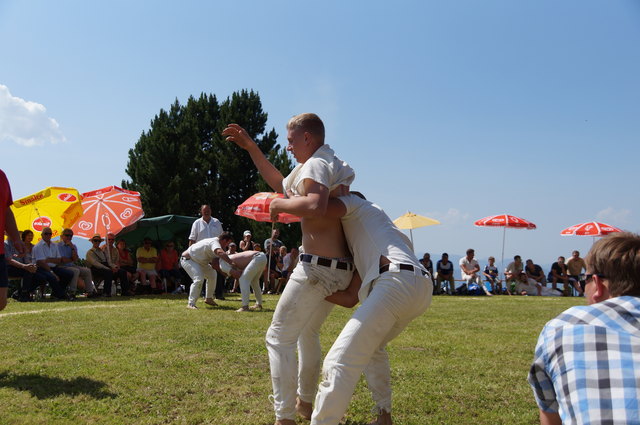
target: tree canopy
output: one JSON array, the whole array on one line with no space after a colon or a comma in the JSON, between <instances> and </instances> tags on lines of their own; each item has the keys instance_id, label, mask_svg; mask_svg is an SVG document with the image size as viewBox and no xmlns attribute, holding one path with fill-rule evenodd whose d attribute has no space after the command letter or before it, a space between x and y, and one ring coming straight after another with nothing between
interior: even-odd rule
<instances>
[{"instance_id":1,"label":"tree canopy","mask_svg":"<svg viewBox=\"0 0 640 425\"><path fill-rule=\"evenodd\" d=\"M241 90L219 104L215 95L202 93L197 99L191 95L184 106L176 99L167 112L163 109L152 119L150 129L143 132L134 147L129 150L129 158L126 171L131 180L121 182L124 188L140 192L146 217L173 214L192 216L197 215L202 204L209 204L212 209L212 215L222 221L224 229L232 232L236 241L241 240L243 230L250 229L256 242L260 242L270 235L270 224L260 223L234 215L237 205L256 192L272 190L262 178L246 152L232 143L225 141L221 133L228 123L236 123L244 127L270 161L286 176L292 169L293 165L285 149L278 145L275 129L265 132L267 114L263 111L259 95L253 91ZM301 242L300 224L285 225L279 224L283 241L289 248Z\"/></svg>"}]
</instances>

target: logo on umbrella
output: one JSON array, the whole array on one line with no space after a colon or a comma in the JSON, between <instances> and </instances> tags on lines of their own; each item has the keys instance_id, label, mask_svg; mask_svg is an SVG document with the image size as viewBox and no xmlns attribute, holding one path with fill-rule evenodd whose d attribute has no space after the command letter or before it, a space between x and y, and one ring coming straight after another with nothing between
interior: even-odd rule
<instances>
[{"instance_id":1,"label":"logo on umbrella","mask_svg":"<svg viewBox=\"0 0 640 425\"><path fill-rule=\"evenodd\" d=\"M37 193L39 194L34 194L34 195L27 198L20 199L19 202L22 206L27 205L42 199L45 197L44 193Z\"/></svg>"},{"instance_id":2,"label":"logo on umbrella","mask_svg":"<svg viewBox=\"0 0 640 425\"><path fill-rule=\"evenodd\" d=\"M75 202L77 199L78 198L74 195L70 193L61 193L58 195L58 199L62 201L72 203L70 202Z\"/></svg>"},{"instance_id":3,"label":"logo on umbrella","mask_svg":"<svg viewBox=\"0 0 640 425\"><path fill-rule=\"evenodd\" d=\"M37 218L32 222L32 226L34 230L38 231L42 231L45 227L49 227L53 224L50 218L46 216L42 216Z\"/></svg>"},{"instance_id":4,"label":"logo on umbrella","mask_svg":"<svg viewBox=\"0 0 640 425\"><path fill-rule=\"evenodd\" d=\"M127 219L133 215L133 211L131 208L127 208L120 214L120 218L125 219Z\"/></svg>"},{"instance_id":5,"label":"logo on umbrella","mask_svg":"<svg viewBox=\"0 0 640 425\"><path fill-rule=\"evenodd\" d=\"M93 228L93 224L89 222L83 220L77 223L78 228L84 231L88 231L92 229Z\"/></svg>"}]
</instances>

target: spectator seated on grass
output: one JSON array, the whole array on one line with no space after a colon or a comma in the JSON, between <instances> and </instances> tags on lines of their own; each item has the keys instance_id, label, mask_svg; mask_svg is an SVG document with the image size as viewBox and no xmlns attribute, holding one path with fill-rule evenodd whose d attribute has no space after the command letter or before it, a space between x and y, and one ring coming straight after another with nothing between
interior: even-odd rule
<instances>
[{"instance_id":1,"label":"spectator seated on grass","mask_svg":"<svg viewBox=\"0 0 640 425\"><path fill-rule=\"evenodd\" d=\"M579 292L582 293L584 288L581 283L581 277L583 270L586 270L586 264L584 260L580 256L579 251L575 250L572 252L572 256L566 263L567 269L567 273L570 279L580 283L580 288Z\"/></svg>"},{"instance_id":2,"label":"spectator seated on grass","mask_svg":"<svg viewBox=\"0 0 640 425\"><path fill-rule=\"evenodd\" d=\"M508 292L518 284L520 275L523 271L523 265L520 255L514 256L514 261L510 263L505 270L505 283Z\"/></svg>"},{"instance_id":3,"label":"spectator seated on grass","mask_svg":"<svg viewBox=\"0 0 640 425\"><path fill-rule=\"evenodd\" d=\"M160 252L159 257L159 267L158 269L159 277L166 282L167 288L163 288L171 291L175 290L181 283L182 274L180 271L179 258L179 254L175 247L175 243L172 241L166 241L163 248Z\"/></svg>"},{"instance_id":4,"label":"spectator seated on grass","mask_svg":"<svg viewBox=\"0 0 640 425\"><path fill-rule=\"evenodd\" d=\"M464 282L462 289L462 292L469 292L469 285L474 282L486 295L490 296L492 295L484 286L479 264L474 258L475 252L472 248L466 251L466 256L460 259L459 264L461 271L461 275Z\"/></svg>"},{"instance_id":5,"label":"spectator seated on grass","mask_svg":"<svg viewBox=\"0 0 640 425\"><path fill-rule=\"evenodd\" d=\"M565 296L571 296L571 287L575 288L581 294L581 289L578 281L568 275L564 256L559 256L557 262L553 262L551 269L549 273L548 279L552 285L552 289L557 289L558 284L562 283L563 287L562 291Z\"/></svg>"},{"instance_id":6,"label":"spectator seated on grass","mask_svg":"<svg viewBox=\"0 0 640 425\"><path fill-rule=\"evenodd\" d=\"M79 259L76 245L72 243L73 231L69 228L65 228L61 234L61 240L57 243L59 252L62 258L62 262L61 267L65 268L73 272L74 274L69 286L69 292L74 293L78 290L78 279L82 278L84 285L84 290L88 297L94 297L97 295L97 291L93 282L93 278L90 269L76 264Z\"/></svg>"},{"instance_id":7,"label":"spectator seated on grass","mask_svg":"<svg viewBox=\"0 0 640 425\"><path fill-rule=\"evenodd\" d=\"M20 256L15 249L12 241L8 239L4 241L5 260L7 265L7 274L9 278L21 278L21 283L16 292L14 298L21 302L32 301L31 293L41 285L46 285L47 281L44 275L37 272L37 265L34 263L27 263L24 255Z\"/></svg>"},{"instance_id":8,"label":"spectator seated on grass","mask_svg":"<svg viewBox=\"0 0 640 425\"><path fill-rule=\"evenodd\" d=\"M145 237L143 241L143 245L136 250L137 271L139 275L139 279L141 284L143 293L149 293L153 292L158 293L162 292L159 283L158 275L156 269L158 258L158 254L156 248L153 246L150 238Z\"/></svg>"},{"instance_id":9,"label":"spectator seated on grass","mask_svg":"<svg viewBox=\"0 0 640 425\"><path fill-rule=\"evenodd\" d=\"M534 280L538 283L542 285L543 287L546 286L546 278L544 272L540 266L533 263L532 259L527 259L525 263L525 268L524 270L528 278Z\"/></svg>"},{"instance_id":10,"label":"spectator seated on grass","mask_svg":"<svg viewBox=\"0 0 640 425\"><path fill-rule=\"evenodd\" d=\"M588 305L571 307L547 323L540 334L528 378L538 405L541 424L638 424L640 420L640 406L638 395L640 391L640 287L640 235L628 233L616 233L601 239L594 243L586 258L585 295Z\"/></svg>"},{"instance_id":11,"label":"spectator seated on grass","mask_svg":"<svg viewBox=\"0 0 640 425\"><path fill-rule=\"evenodd\" d=\"M138 278L138 274L135 266L134 259L127 247L125 239L121 239L117 241L117 246L119 262L118 264L122 270L124 270L127 274L127 278L129 282L129 287L131 292L134 293L136 289L136 282Z\"/></svg>"},{"instance_id":12,"label":"spectator seated on grass","mask_svg":"<svg viewBox=\"0 0 640 425\"><path fill-rule=\"evenodd\" d=\"M101 248L107 255L107 260L114 274L114 284L116 280L120 283L121 293L124 296L130 296L135 295L131 289L132 286L128 278L128 273L120 267L120 262L119 251L115 244L115 235L112 233L108 233L107 238L107 244ZM112 294L115 290L115 285L112 289Z\"/></svg>"},{"instance_id":13,"label":"spectator seated on grass","mask_svg":"<svg viewBox=\"0 0 640 425\"><path fill-rule=\"evenodd\" d=\"M37 266L37 272L41 274L45 277L51 288L52 292L52 297L62 300L72 300L76 297L66 293L66 289L73 278L73 272L64 268L60 267L62 260L58 250L57 244L51 242L52 234L51 228L45 226L41 233L42 240L34 246L32 254Z\"/></svg>"},{"instance_id":14,"label":"spectator seated on grass","mask_svg":"<svg viewBox=\"0 0 640 425\"><path fill-rule=\"evenodd\" d=\"M499 273L498 269L495 265L495 259L492 255L488 259L488 263L485 267L483 273L486 282L490 284L493 294L498 295L502 295L502 283L499 277Z\"/></svg>"},{"instance_id":15,"label":"spectator seated on grass","mask_svg":"<svg viewBox=\"0 0 640 425\"><path fill-rule=\"evenodd\" d=\"M442 253L441 260L437 261L436 268L437 274L436 279L436 283L434 286L434 294L438 295L444 293L449 293L449 295L455 295L455 287L454 268L453 263L449 261L447 253ZM448 290L445 290L442 284L444 282L448 282Z\"/></svg>"}]
</instances>

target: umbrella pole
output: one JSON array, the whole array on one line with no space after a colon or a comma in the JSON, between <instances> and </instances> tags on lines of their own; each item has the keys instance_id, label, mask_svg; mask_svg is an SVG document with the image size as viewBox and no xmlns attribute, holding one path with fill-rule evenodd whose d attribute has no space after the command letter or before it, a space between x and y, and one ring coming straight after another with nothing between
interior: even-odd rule
<instances>
[{"instance_id":1,"label":"umbrella pole","mask_svg":"<svg viewBox=\"0 0 640 425\"><path fill-rule=\"evenodd\" d=\"M412 229L408 229L410 230L410 234L412 249L415 254L414 242L413 244L413 242Z\"/></svg>"},{"instance_id":2,"label":"umbrella pole","mask_svg":"<svg viewBox=\"0 0 640 425\"><path fill-rule=\"evenodd\" d=\"M505 241L506 231L506 227L507 226L503 227L503 240L502 247L501 262L501 266L504 271L504 255Z\"/></svg>"}]
</instances>

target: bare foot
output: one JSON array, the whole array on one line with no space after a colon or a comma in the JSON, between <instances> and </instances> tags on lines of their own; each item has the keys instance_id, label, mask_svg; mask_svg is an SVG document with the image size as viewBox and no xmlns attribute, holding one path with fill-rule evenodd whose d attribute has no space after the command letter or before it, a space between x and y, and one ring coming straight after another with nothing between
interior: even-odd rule
<instances>
[{"instance_id":1,"label":"bare foot","mask_svg":"<svg viewBox=\"0 0 640 425\"><path fill-rule=\"evenodd\" d=\"M302 400L298 397L296 400L296 410L298 414L299 415L303 418L309 420L311 420L312 412L313 411L312 404L308 402L306 402Z\"/></svg>"},{"instance_id":2,"label":"bare foot","mask_svg":"<svg viewBox=\"0 0 640 425\"><path fill-rule=\"evenodd\" d=\"M276 420L276 421L274 425L296 425L296 424L295 420L287 419L283 419L279 420Z\"/></svg>"},{"instance_id":3,"label":"bare foot","mask_svg":"<svg viewBox=\"0 0 640 425\"><path fill-rule=\"evenodd\" d=\"M218 306L218 304L212 299L214 298L206 298L205 300L205 304L207 304L211 306Z\"/></svg>"},{"instance_id":4,"label":"bare foot","mask_svg":"<svg viewBox=\"0 0 640 425\"><path fill-rule=\"evenodd\" d=\"M374 422L373 422L368 425L392 425L392 421L391 414L387 412L382 411Z\"/></svg>"}]
</instances>

